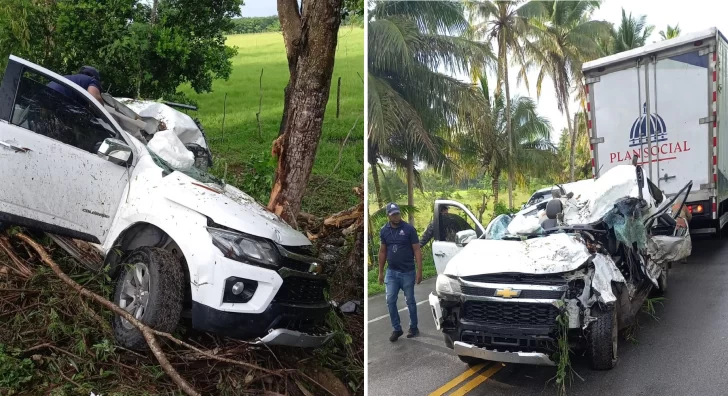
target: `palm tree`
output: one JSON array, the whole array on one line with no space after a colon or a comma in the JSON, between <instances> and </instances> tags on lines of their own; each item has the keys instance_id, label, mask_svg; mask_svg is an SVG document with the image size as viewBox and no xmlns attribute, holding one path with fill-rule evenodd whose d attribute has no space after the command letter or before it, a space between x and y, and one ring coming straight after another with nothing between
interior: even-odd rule
<instances>
[{"instance_id":1,"label":"palm tree","mask_svg":"<svg viewBox=\"0 0 728 396\"><path fill-rule=\"evenodd\" d=\"M611 53L617 53L640 47L645 45L647 40L655 28L653 25L647 25L646 18L646 14L635 18L631 12L628 17L623 7L622 9L622 17L620 25L612 30L612 34Z\"/></svg>"},{"instance_id":2,"label":"palm tree","mask_svg":"<svg viewBox=\"0 0 728 396\"><path fill-rule=\"evenodd\" d=\"M529 19L539 15L543 12L542 3L535 1L513 1L499 0L484 2L469 2L468 6L473 24L473 31L476 37L489 40L495 39L498 47L497 68L498 83L495 93L500 94L501 84L505 87L506 108L504 113L511 114L511 101L508 77L508 69L510 65L508 61L508 54L512 53L514 57L514 63L521 66L520 76L526 77L527 51L530 46L528 39L531 31ZM509 208L513 209L513 183L514 173L512 166L508 166L508 178ZM508 136L512 135L511 119L506 118ZM507 149L512 154L513 147L509 145ZM526 87L529 83L525 78ZM513 142L510 137L507 142Z\"/></svg>"},{"instance_id":3,"label":"palm tree","mask_svg":"<svg viewBox=\"0 0 728 396\"><path fill-rule=\"evenodd\" d=\"M608 37L611 25L604 21L591 20L592 13L601 5L599 1L576 0L578 1L556 1L544 2L545 13L540 17L534 18L531 22L535 39L532 43L536 50L531 53L531 61L540 66L536 84L538 97L540 97L543 79L547 76L551 78L556 92L558 109L567 119L567 126L570 138L570 153L569 170L570 180L574 182L574 159L576 135L575 128L572 124L569 109L571 90L581 93L585 91L582 64L587 61L592 60L604 55L598 40Z\"/></svg>"},{"instance_id":4,"label":"palm tree","mask_svg":"<svg viewBox=\"0 0 728 396\"><path fill-rule=\"evenodd\" d=\"M573 126L576 131L575 152L574 158L576 179L583 179L591 176L591 155L589 145L589 137L587 132L586 117L585 111L578 111L573 118ZM570 180L563 176L571 164L570 152L572 147L570 142L572 134L565 128L561 134L558 145L559 158L560 164L552 179L558 182L566 182Z\"/></svg>"},{"instance_id":5,"label":"palm tree","mask_svg":"<svg viewBox=\"0 0 728 396\"><path fill-rule=\"evenodd\" d=\"M667 29L666 32L661 30L659 33L663 41L666 40L678 37L680 35L681 31L681 30L678 23L675 27L671 27L670 25L667 25Z\"/></svg>"},{"instance_id":6,"label":"palm tree","mask_svg":"<svg viewBox=\"0 0 728 396\"><path fill-rule=\"evenodd\" d=\"M490 176L494 202L498 202L499 180L502 172L510 168L514 170L515 179L521 185L525 184L528 177L538 177L545 176L552 172L557 163L556 148L550 143L551 125L548 119L537 114L536 103L530 97L512 97L512 108L507 110L507 102L500 91L490 96L487 79L483 76L480 80L480 91L488 105L480 122L489 124L458 136L459 159L464 162L475 165ZM512 129L510 135L508 131L509 123Z\"/></svg>"},{"instance_id":7,"label":"palm tree","mask_svg":"<svg viewBox=\"0 0 728 396\"><path fill-rule=\"evenodd\" d=\"M425 161L436 169L444 169L450 164L444 154L444 140L438 134L465 127L483 106L482 99L472 85L449 76L443 72L468 73L473 67L480 68L488 64L493 57L490 45L469 40L465 35L469 26L461 4L449 2L411 1L377 2L369 14L368 29L368 88L369 120L368 133L369 147L376 146L381 158L407 170L409 189L408 203L413 206L413 191L416 175L414 164L418 161ZM376 155L370 162L379 160Z\"/></svg>"}]
</instances>

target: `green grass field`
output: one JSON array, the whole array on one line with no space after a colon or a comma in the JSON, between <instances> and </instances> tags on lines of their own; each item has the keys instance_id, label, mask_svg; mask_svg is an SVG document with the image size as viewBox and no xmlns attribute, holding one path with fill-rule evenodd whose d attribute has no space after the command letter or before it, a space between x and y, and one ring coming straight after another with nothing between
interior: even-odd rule
<instances>
[{"instance_id":1,"label":"green grass field","mask_svg":"<svg viewBox=\"0 0 728 396\"><path fill-rule=\"evenodd\" d=\"M477 208L482 202L482 190L471 189L469 190L459 190L445 195L438 192L427 191L423 195L419 190L415 190L414 202L417 209L414 224L420 237L432 219L434 199L442 196L462 203L477 216ZM423 249L423 279L427 279L437 275L429 243ZM378 269L375 265L368 272L368 295L373 295L384 291L384 286L378 284ZM514 207L518 209L530 196L539 187L532 189L518 188L514 190ZM374 243L369 245L369 248L375 258L379 248L378 232L383 223L373 224ZM482 223L484 227L490 222L493 212L493 203L491 197L486 210L483 214ZM369 214L379 210L375 195L369 194ZM499 200L507 204L508 196L507 190L501 190L499 194ZM398 204L407 204L407 198L402 196ZM403 219L407 221L406 214Z\"/></svg>"},{"instance_id":2,"label":"green grass field","mask_svg":"<svg viewBox=\"0 0 728 396\"><path fill-rule=\"evenodd\" d=\"M282 33L264 33L228 36L227 45L238 47L238 55L232 59L233 71L228 81L214 80L212 93L196 94L189 86L181 87L181 91L198 103L199 110L197 114L205 128L216 163L211 172L249 193L264 204L268 202L276 162L270 155L272 141L278 136L284 102L284 91L289 75ZM363 135L364 85L362 81L364 65L364 32L362 28L342 27L340 31L330 96L325 116L322 136L308 190L303 202L303 211L322 217L350 207L358 201L350 189L363 182ZM259 106L261 69L263 70L262 83L262 102L260 120L263 138L258 138L258 123L255 117ZM340 118L336 119L336 84L341 76ZM352 131L342 152L340 165L334 173L342 144L350 130ZM222 140L223 109L226 93L227 99L224 133L226 140Z\"/></svg>"}]
</instances>

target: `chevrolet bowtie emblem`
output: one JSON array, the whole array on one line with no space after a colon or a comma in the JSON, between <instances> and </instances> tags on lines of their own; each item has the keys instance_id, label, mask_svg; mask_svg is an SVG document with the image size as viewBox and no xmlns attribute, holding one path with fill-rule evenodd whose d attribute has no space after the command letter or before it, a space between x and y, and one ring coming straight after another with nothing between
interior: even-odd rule
<instances>
[{"instance_id":1,"label":"chevrolet bowtie emblem","mask_svg":"<svg viewBox=\"0 0 728 396\"><path fill-rule=\"evenodd\" d=\"M520 296L521 290L514 290L510 288L506 288L504 289L497 289L495 293L495 296L506 298L511 298Z\"/></svg>"}]
</instances>

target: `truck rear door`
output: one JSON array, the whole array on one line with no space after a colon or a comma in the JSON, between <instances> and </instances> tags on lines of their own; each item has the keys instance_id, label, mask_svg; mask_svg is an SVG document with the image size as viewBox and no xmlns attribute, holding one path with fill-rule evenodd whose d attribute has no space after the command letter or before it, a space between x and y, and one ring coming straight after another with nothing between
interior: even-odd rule
<instances>
[{"instance_id":1,"label":"truck rear door","mask_svg":"<svg viewBox=\"0 0 728 396\"><path fill-rule=\"evenodd\" d=\"M616 165L632 163L634 157L639 156L637 162L643 165L646 175L652 180L668 195L677 193L691 179L696 187L709 184L711 171L709 148L709 97L708 93L709 61L707 50L692 46L671 49L646 59L634 60L634 66L606 73L592 80L590 102L594 109L593 117L594 149L597 156L596 170L598 175Z\"/></svg>"}]
</instances>

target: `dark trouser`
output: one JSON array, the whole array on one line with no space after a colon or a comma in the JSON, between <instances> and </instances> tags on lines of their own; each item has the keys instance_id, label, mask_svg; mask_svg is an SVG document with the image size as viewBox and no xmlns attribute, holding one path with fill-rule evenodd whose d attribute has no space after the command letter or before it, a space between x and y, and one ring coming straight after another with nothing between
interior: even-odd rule
<instances>
[{"instance_id":1,"label":"dark trouser","mask_svg":"<svg viewBox=\"0 0 728 396\"><path fill-rule=\"evenodd\" d=\"M385 277L386 295L386 299L392 325L395 331L402 331L400 323L399 313L397 309L397 300L400 289L403 290L408 308L410 319L410 328L415 330L418 326L417 309L414 293L415 279L415 271L407 272L400 272L387 269Z\"/></svg>"}]
</instances>

